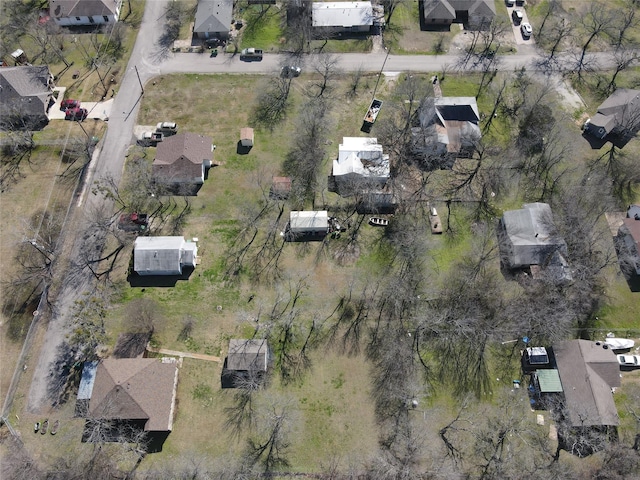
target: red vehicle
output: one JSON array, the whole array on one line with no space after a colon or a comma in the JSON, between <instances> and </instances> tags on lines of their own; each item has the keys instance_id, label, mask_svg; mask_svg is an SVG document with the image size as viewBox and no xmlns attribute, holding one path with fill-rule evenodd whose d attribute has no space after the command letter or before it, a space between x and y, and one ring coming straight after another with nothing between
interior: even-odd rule
<instances>
[{"instance_id":1,"label":"red vehicle","mask_svg":"<svg viewBox=\"0 0 640 480\"><path fill-rule=\"evenodd\" d=\"M80 106L80 101L72 99L66 99L61 102L60 108L62 111L66 111L70 109L79 108Z\"/></svg>"},{"instance_id":2,"label":"red vehicle","mask_svg":"<svg viewBox=\"0 0 640 480\"><path fill-rule=\"evenodd\" d=\"M80 121L85 120L89 112L84 108L80 108L76 107L76 108L66 110L65 116L65 120Z\"/></svg>"}]
</instances>

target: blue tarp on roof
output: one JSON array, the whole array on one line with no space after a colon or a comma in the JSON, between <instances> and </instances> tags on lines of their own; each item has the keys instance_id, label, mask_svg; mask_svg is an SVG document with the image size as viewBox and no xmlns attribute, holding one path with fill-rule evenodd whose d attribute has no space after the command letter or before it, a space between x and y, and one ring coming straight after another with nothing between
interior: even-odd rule
<instances>
[{"instance_id":1,"label":"blue tarp on roof","mask_svg":"<svg viewBox=\"0 0 640 480\"><path fill-rule=\"evenodd\" d=\"M83 368L82 374L77 397L78 400L89 400L91 397L95 379L97 367L99 362L97 361L93 361L89 362L85 362Z\"/></svg>"}]
</instances>

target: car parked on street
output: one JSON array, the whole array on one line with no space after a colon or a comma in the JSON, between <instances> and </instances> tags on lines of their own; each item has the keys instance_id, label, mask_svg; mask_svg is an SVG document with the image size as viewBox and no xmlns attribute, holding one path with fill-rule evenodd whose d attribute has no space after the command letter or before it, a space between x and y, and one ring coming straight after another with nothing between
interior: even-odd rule
<instances>
[{"instance_id":1,"label":"car parked on street","mask_svg":"<svg viewBox=\"0 0 640 480\"><path fill-rule=\"evenodd\" d=\"M512 12L512 18L514 25L520 25L524 19L524 15L522 11L518 9L514 9Z\"/></svg>"},{"instance_id":2,"label":"car parked on street","mask_svg":"<svg viewBox=\"0 0 640 480\"><path fill-rule=\"evenodd\" d=\"M83 108L75 107L77 108L67 109L65 113L65 120L80 121L85 120L88 115L87 109Z\"/></svg>"},{"instance_id":3,"label":"car parked on street","mask_svg":"<svg viewBox=\"0 0 640 480\"><path fill-rule=\"evenodd\" d=\"M640 355L624 355L620 354L622 355L617 355L618 363L623 367L637 368L640 367Z\"/></svg>"},{"instance_id":4,"label":"car parked on street","mask_svg":"<svg viewBox=\"0 0 640 480\"><path fill-rule=\"evenodd\" d=\"M81 103L77 100L71 99L66 99L61 102L60 106L60 110L62 111L66 111L70 109L79 108Z\"/></svg>"},{"instance_id":5,"label":"car parked on street","mask_svg":"<svg viewBox=\"0 0 640 480\"><path fill-rule=\"evenodd\" d=\"M522 23L520 27L522 35L524 39L528 39L531 37L532 33L532 28L530 24L526 22Z\"/></svg>"}]
</instances>

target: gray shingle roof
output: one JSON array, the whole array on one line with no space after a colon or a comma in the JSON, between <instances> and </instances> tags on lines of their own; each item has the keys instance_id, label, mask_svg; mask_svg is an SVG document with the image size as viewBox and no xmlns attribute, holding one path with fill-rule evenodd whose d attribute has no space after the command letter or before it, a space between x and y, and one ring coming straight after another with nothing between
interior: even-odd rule
<instances>
[{"instance_id":1,"label":"gray shingle roof","mask_svg":"<svg viewBox=\"0 0 640 480\"><path fill-rule=\"evenodd\" d=\"M507 259L511 268L516 268L534 265L543 265L547 263L555 252L566 254L566 243L555 231L551 210L549 205L545 203L532 203L524 205L522 209L509 211L505 211L502 218L502 223L506 236L506 245L501 245L505 250Z\"/></svg>"},{"instance_id":2,"label":"gray shingle roof","mask_svg":"<svg viewBox=\"0 0 640 480\"><path fill-rule=\"evenodd\" d=\"M72 17L107 16L115 14L122 0L50 0L50 9L51 15L58 18L63 17Z\"/></svg>"},{"instance_id":3,"label":"gray shingle roof","mask_svg":"<svg viewBox=\"0 0 640 480\"><path fill-rule=\"evenodd\" d=\"M231 339L229 343L229 351L227 359L227 369L237 371L261 371L266 372L268 363L268 347L266 339Z\"/></svg>"},{"instance_id":4,"label":"gray shingle roof","mask_svg":"<svg viewBox=\"0 0 640 480\"><path fill-rule=\"evenodd\" d=\"M46 114L52 91L50 86L51 76L48 66L18 66L0 68L0 116L18 112L28 115Z\"/></svg>"},{"instance_id":5,"label":"gray shingle roof","mask_svg":"<svg viewBox=\"0 0 640 480\"><path fill-rule=\"evenodd\" d=\"M604 344L583 340L570 340L554 345L553 349L565 397L566 407L571 425L580 426L619 425L619 419L613 398L611 388L620 386L620 371L616 356L611 349L604 348Z\"/></svg>"},{"instance_id":6,"label":"gray shingle roof","mask_svg":"<svg viewBox=\"0 0 640 480\"><path fill-rule=\"evenodd\" d=\"M197 8L194 26L194 32L199 33L229 33L231 26L233 4L233 0L199 0Z\"/></svg>"}]
</instances>

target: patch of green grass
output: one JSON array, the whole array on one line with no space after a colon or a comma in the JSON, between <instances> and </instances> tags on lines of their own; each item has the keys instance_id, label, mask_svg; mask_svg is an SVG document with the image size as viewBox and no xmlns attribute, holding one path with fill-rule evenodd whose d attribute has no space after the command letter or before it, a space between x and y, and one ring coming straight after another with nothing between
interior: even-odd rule
<instances>
[{"instance_id":1,"label":"patch of green grass","mask_svg":"<svg viewBox=\"0 0 640 480\"><path fill-rule=\"evenodd\" d=\"M255 5L249 7L241 13L246 25L242 31L241 48L255 47L266 50L277 50L282 37L281 25L283 24L283 12L274 5Z\"/></svg>"},{"instance_id":2,"label":"patch of green grass","mask_svg":"<svg viewBox=\"0 0 640 480\"><path fill-rule=\"evenodd\" d=\"M372 42L371 38L367 36L368 37L358 38L332 39L327 41L317 40L311 42L311 47L312 51L321 48L321 51L325 53L367 53L371 51L372 46Z\"/></svg>"}]
</instances>

